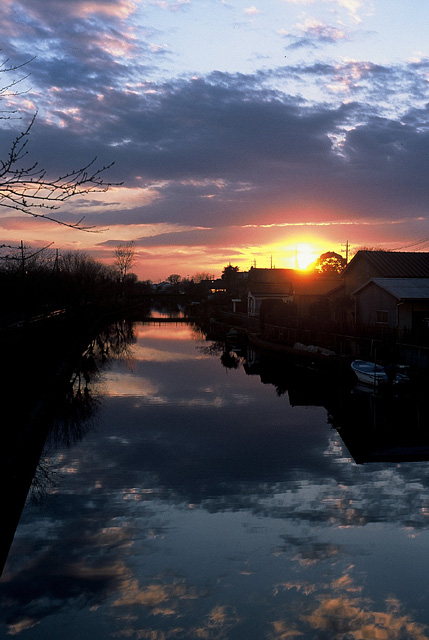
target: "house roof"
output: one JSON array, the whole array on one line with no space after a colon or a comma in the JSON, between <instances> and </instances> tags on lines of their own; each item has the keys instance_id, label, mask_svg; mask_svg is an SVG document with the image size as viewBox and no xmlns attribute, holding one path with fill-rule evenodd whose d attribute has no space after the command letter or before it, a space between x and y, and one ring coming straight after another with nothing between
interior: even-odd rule
<instances>
[{"instance_id":1,"label":"house roof","mask_svg":"<svg viewBox=\"0 0 429 640\"><path fill-rule=\"evenodd\" d=\"M295 271L291 269L280 269L256 268L252 267L249 272L248 281L251 288L255 284L263 283L266 284L283 283L290 282Z\"/></svg>"},{"instance_id":2,"label":"house roof","mask_svg":"<svg viewBox=\"0 0 429 640\"><path fill-rule=\"evenodd\" d=\"M357 252L343 272L345 274L352 269L355 264L363 259L369 262L381 276L391 278L425 278L429 277L429 253L425 252L400 252L378 251L370 251L362 250Z\"/></svg>"},{"instance_id":3,"label":"house roof","mask_svg":"<svg viewBox=\"0 0 429 640\"><path fill-rule=\"evenodd\" d=\"M385 290L399 300L429 300L429 278L373 278L353 293L355 294L362 290L372 283Z\"/></svg>"},{"instance_id":4,"label":"house roof","mask_svg":"<svg viewBox=\"0 0 429 640\"><path fill-rule=\"evenodd\" d=\"M294 294L299 295L325 295L331 292L342 284L340 277L335 275L331 276L321 275L312 275L298 276L293 280L294 290Z\"/></svg>"}]
</instances>

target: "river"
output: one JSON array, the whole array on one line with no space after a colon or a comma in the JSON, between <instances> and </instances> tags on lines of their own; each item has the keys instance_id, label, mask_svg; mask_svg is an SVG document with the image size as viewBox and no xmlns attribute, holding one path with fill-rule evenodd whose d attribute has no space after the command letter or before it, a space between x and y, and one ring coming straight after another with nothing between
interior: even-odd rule
<instances>
[{"instance_id":1,"label":"river","mask_svg":"<svg viewBox=\"0 0 429 640\"><path fill-rule=\"evenodd\" d=\"M406 408L395 400L380 401L352 390L345 392L327 380L258 357L226 350L188 324L135 323L131 339L110 341L108 350L96 343L86 361L85 373L75 376L67 397L68 417L58 418L49 436L0 580L0 638L16 637L31 640L131 638L136 640L203 639L211 640L368 639L422 640L429 637L429 479L426 405L408 398ZM415 431L412 441L405 440L397 423L393 443L387 427L406 415L403 431Z\"/></svg>"}]
</instances>

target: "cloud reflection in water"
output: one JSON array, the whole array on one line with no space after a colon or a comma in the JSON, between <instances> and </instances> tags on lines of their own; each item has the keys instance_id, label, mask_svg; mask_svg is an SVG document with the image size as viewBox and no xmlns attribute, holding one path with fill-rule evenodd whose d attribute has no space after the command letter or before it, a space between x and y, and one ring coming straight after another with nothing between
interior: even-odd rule
<instances>
[{"instance_id":1,"label":"cloud reflection in water","mask_svg":"<svg viewBox=\"0 0 429 640\"><path fill-rule=\"evenodd\" d=\"M226 371L215 357L192 357L199 343L179 337L183 359L139 357L152 351L152 340L167 353L178 353L174 338L160 342L153 326L147 334L143 328L131 371L125 360L112 365L105 382L107 393L100 408L97 427L80 443L50 456L58 469L57 485L50 489L43 508L27 505L0 588L1 637L53 638L52 629L67 628L65 639L75 637L87 628L94 638L124 637L154 640L201 638L209 640L247 640L328 637L335 640L377 638L421 640L428 637L426 546L428 542L429 479L425 464L356 466L349 458L336 432L329 427L324 407L291 407L285 394L279 398L272 385L262 385L258 377L245 375L242 367Z\"/></svg>"}]
</instances>

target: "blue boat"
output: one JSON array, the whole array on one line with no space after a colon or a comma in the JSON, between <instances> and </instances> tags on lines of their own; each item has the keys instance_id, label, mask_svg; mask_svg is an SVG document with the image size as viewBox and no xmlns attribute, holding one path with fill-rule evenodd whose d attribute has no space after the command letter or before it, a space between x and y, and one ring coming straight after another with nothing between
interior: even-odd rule
<instances>
[{"instance_id":1,"label":"blue boat","mask_svg":"<svg viewBox=\"0 0 429 640\"><path fill-rule=\"evenodd\" d=\"M384 367L378 364L369 361L359 360L355 360L351 363L351 367L356 376L361 383L373 386L383 385L388 383L388 377Z\"/></svg>"}]
</instances>

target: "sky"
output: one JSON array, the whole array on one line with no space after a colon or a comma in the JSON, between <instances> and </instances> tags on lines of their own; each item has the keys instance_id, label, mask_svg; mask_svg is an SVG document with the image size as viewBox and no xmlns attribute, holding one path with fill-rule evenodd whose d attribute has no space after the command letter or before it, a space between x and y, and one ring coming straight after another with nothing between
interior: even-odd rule
<instances>
[{"instance_id":1,"label":"sky","mask_svg":"<svg viewBox=\"0 0 429 640\"><path fill-rule=\"evenodd\" d=\"M140 279L158 281L175 272L186 278L202 272L219 276L225 266L294 268L328 250L350 255L361 246L414 251L429 250L429 4L424 0L200 0L3 0L0 44L1 68L30 61L14 75L22 78L17 96L3 94L1 110L15 109L14 118L0 120L0 158L4 158L15 135L38 113L28 141L28 161L36 161L54 177L97 158L96 167L115 163L106 173L106 180L117 184L105 192L70 200L55 213L59 220L74 223L82 217L96 232L78 231L0 207L0 244L52 245L61 251L80 250L112 265L116 246L133 240L137 259L134 270ZM3 88L10 80L10 74L0 74Z\"/></svg>"}]
</instances>

